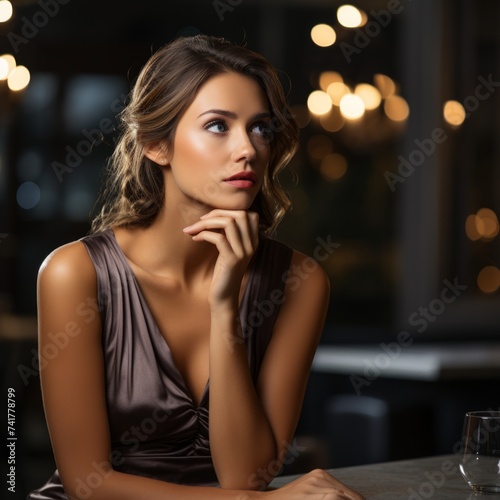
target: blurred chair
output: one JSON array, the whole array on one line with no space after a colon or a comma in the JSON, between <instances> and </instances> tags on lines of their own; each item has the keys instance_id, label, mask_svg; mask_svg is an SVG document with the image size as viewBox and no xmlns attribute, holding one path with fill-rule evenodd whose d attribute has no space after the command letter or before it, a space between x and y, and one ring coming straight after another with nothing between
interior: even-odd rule
<instances>
[{"instance_id":1,"label":"blurred chair","mask_svg":"<svg viewBox=\"0 0 500 500\"><path fill-rule=\"evenodd\" d=\"M381 462L389 460L390 450L390 413L388 404L381 399L366 396L344 395L337 395L330 398L326 404L326 420L327 438L330 455L330 467L342 467Z\"/></svg>"}]
</instances>

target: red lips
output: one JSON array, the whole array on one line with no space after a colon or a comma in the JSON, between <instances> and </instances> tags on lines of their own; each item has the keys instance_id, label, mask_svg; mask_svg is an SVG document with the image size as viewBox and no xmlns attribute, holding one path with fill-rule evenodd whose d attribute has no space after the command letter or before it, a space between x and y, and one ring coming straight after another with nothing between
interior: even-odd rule
<instances>
[{"instance_id":1,"label":"red lips","mask_svg":"<svg viewBox=\"0 0 500 500\"><path fill-rule=\"evenodd\" d=\"M242 171L224 180L229 181L241 180L250 181L254 183L257 181L257 177L255 173L250 171Z\"/></svg>"},{"instance_id":2,"label":"red lips","mask_svg":"<svg viewBox=\"0 0 500 500\"><path fill-rule=\"evenodd\" d=\"M256 184L257 179L257 175L253 172L249 171L242 171L224 180L226 184L231 186L236 189L245 189L243 190L253 189Z\"/></svg>"}]
</instances>

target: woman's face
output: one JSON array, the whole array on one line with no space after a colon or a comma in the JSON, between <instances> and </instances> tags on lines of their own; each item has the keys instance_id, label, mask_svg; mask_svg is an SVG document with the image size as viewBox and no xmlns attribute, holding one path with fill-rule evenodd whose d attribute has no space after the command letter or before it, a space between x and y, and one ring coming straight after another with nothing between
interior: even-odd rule
<instances>
[{"instance_id":1,"label":"woman's face","mask_svg":"<svg viewBox=\"0 0 500 500\"><path fill-rule=\"evenodd\" d=\"M166 179L166 200L177 204L194 201L209 209L214 208L241 210L247 210L260 190L270 157L269 129L271 118L268 102L265 93L254 80L240 74L231 72L218 75L207 81L201 88L193 101L179 121L165 171Z\"/></svg>"}]
</instances>

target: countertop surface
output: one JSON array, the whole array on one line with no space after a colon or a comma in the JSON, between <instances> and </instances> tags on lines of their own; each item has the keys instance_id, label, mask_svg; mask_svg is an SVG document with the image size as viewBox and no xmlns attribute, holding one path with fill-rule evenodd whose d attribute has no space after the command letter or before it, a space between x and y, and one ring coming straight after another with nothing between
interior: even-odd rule
<instances>
[{"instance_id":1,"label":"countertop surface","mask_svg":"<svg viewBox=\"0 0 500 500\"><path fill-rule=\"evenodd\" d=\"M390 462L327 470L336 478L356 491L365 496L366 500L413 500L432 499L469 500L491 500L500 499L500 494L480 494L473 492L463 478L459 470L457 454ZM269 487L279 487L290 482L299 476L285 476L276 478Z\"/></svg>"},{"instance_id":2,"label":"countertop surface","mask_svg":"<svg viewBox=\"0 0 500 500\"><path fill-rule=\"evenodd\" d=\"M480 378L500 377L500 346L499 342L493 343L434 344L404 345L393 342L376 345L359 345L319 346L313 362L313 370L317 372L360 375L375 373L382 377L430 381L470 378L482 379Z\"/></svg>"}]
</instances>

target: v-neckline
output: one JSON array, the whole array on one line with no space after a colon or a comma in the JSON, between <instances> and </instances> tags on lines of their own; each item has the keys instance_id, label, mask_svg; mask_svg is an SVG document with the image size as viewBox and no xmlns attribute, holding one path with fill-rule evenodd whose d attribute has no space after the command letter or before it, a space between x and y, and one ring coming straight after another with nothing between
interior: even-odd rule
<instances>
[{"instance_id":1,"label":"v-neckline","mask_svg":"<svg viewBox=\"0 0 500 500\"><path fill-rule=\"evenodd\" d=\"M122 248L119 244L113 229L109 228L107 231L109 234L113 245L117 251L120 259L132 277L139 297L143 305L144 310L152 324L160 342L168 351L172 366L187 398L190 400L193 407L198 408L203 407L209 391L210 377L208 376L205 386L200 397L199 403L195 401L193 395L189 389L185 379L182 373L177 366L171 349L157 322L154 317L134 271ZM254 260L253 258L249 265L249 273L241 299L239 306L240 311L245 301L250 288L249 285L253 275L252 265ZM258 248L257 249L253 257L257 254Z\"/></svg>"}]
</instances>

